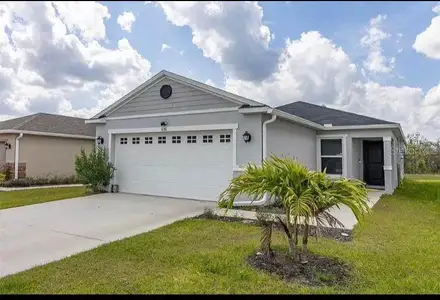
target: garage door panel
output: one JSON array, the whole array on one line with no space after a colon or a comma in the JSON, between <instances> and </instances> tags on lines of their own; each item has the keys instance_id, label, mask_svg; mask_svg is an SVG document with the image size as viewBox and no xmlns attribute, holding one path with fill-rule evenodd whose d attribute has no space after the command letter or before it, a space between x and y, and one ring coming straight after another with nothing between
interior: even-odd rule
<instances>
[{"instance_id":1,"label":"garage door panel","mask_svg":"<svg viewBox=\"0 0 440 300\"><path fill-rule=\"evenodd\" d=\"M165 132L146 134L117 135L115 139L115 165L117 169L116 178L121 192L137 193L182 198L188 198L204 200L217 200L218 195L226 188L232 176L232 131L210 131L208 132L181 132L177 133ZM212 143L203 143L203 135L212 136ZM196 136L196 143L187 143L187 136ZM172 136L180 136L181 143L172 143ZM158 144L158 137L166 137L166 144ZM145 137L152 137L153 144L145 144ZM228 135L228 141L220 142L220 135ZM139 144L132 144L132 137L139 137ZM120 144L120 137L127 138L127 144Z\"/></svg>"}]
</instances>

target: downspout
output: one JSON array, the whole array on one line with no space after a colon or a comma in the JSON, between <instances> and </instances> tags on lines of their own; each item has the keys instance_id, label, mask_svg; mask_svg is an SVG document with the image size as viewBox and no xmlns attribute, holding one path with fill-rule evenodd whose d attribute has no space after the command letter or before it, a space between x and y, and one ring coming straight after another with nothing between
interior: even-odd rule
<instances>
[{"instance_id":1,"label":"downspout","mask_svg":"<svg viewBox=\"0 0 440 300\"><path fill-rule=\"evenodd\" d=\"M264 122L263 121L262 130L262 147L263 145L262 154L262 163L264 160L267 156L267 124L273 123L276 119L277 115L273 114L273 109L268 109L267 113L272 115L272 118ZM269 200L269 195L265 194L261 200L255 201L248 201L234 202L234 205L241 206L262 206L268 204Z\"/></svg>"},{"instance_id":2,"label":"downspout","mask_svg":"<svg viewBox=\"0 0 440 300\"><path fill-rule=\"evenodd\" d=\"M19 140L23 137L23 133L20 133L18 137L16 138L15 143L15 154L14 171L14 179L18 179L19 160L19 144L20 146Z\"/></svg>"}]
</instances>

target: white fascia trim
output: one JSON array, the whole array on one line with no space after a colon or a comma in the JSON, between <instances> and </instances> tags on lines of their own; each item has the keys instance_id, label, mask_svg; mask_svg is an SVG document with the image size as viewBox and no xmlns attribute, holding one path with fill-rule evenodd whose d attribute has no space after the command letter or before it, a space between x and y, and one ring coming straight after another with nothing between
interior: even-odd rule
<instances>
[{"instance_id":1,"label":"white fascia trim","mask_svg":"<svg viewBox=\"0 0 440 300\"><path fill-rule=\"evenodd\" d=\"M346 130L365 129L399 129L401 136L405 143L406 145L405 136L402 129L402 128L400 124L372 124L374 125L369 125L339 126L325 127L324 131L325 130Z\"/></svg>"},{"instance_id":2,"label":"white fascia trim","mask_svg":"<svg viewBox=\"0 0 440 300\"><path fill-rule=\"evenodd\" d=\"M152 86L166 77L175 81L192 87L214 95L235 103L240 104L259 105L263 105L263 104L228 92L191 79L165 70L162 70L154 76L133 90L111 105L91 118L94 119L103 114L110 114L119 108L127 103L133 98L142 92L146 90Z\"/></svg>"},{"instance_id":3,"label":"white fascia trim","mask_svg":"<svg viewBox=\"0 0 440 300\"><path fill-rule=\"evenodd\" d=\"M325 129L324 126L321 125L302 118L292 114L287 113L277 109L273 109L273 113L282 118L284 118L288 120L293 121L296 123L298 123L314 129L320 130L324 130Z\"/></svg>"},{"instance_id":4,"label":"white fascia trim","mask_svg":"<svg viewBox=\"0 0 440 300\"><path fill-rule=\"evenodd\" d=\"M232 93L226 91L197 81L177 74L167 71L163 70L164 74L171 79L184 84L191 86L202 91L207 92L214 95L230 101L235 102L239 104L260 105L264 105L264 104Z\"/></svg>"},{"instance_id":5,"label":"white fascia trim","mask_svg":"<svg viewBox=\"0 0 440 300\"><path fill-rule=\"evenodd\" d=\"M147 118L155 117L172 116L184 115L201 114L217 113L224 112L229 112L238 111L238 107L230 107L226 108L210 109L199 110L185 111L177 112L157 113L153 114L133 115L129 116L111 117L107 117L106 120L124 120L128 119Z\"/></svg>"},{"instance_id":6,"label":"white fascia trim","mask_svg":"<svg viewBox=\"0 0 440 300\"><path fill-rule=\"evenodd\" d=\"M106 123L106 119L104 118L100 119L91 119L85 120L86 125L87 124L91 124L104 123L104 124Z\"/></svg>"},{"instance_id":7,"label":"white fascia trim","mask_svg":"<svg viewBox=\"0 0 440 300\"><path fill-rule=\"evenodd\" d=\"M108 112L112 112L118 108L123 105L132 97L134 97L144 90L150 85L150 86L159 81L164 74L164 73L165 72L161 71L136 88L131 91L115 102L92 117L91 119L94 119L98 117L103 114L107 114Z\"/></svg>"},{"instance_id":8,"label":"white fascia trim","mask_svg":"<svg viewBox=\"0 0 440 300\"><path fill-rule=\"evenodd\" d=\"M164 132L194 131L199 131L222 130L229 130L238 129L238 123L234 123L230 124L214 124L206 125L184 126L168 126L164 131L162 127L138 128L114 129L108 130L108 134L117 134L140 133Z\"/></svg>"},{"instance_id":9,"label":"white fascia trim","mask_svg":"<svg viewBox=\"0 0 440 300\"><path fill-rule=\"evenodd\" d=\"M271 108L266 106L264 107L255 107L241 108L240 107L239 112L243 114L254 113L268 113L268 112Z\"/></svg>"},{"instance_id":10,"label":"white fascia trim","mask_svg":"<svg viewBox=\"0 0 440 300\"><path fill-rule=\"evenodd\" d=\"M85 139L93 140L96 138L95 137L80 135L75 135L56 133L42 132L34 131L18 130L14 130L10 129L12 130L0 130L0 134L3 133L19 134L21 133L29 135L49 136L54 137L61 137L70 138Z\"/></svg>"}]
</instances>

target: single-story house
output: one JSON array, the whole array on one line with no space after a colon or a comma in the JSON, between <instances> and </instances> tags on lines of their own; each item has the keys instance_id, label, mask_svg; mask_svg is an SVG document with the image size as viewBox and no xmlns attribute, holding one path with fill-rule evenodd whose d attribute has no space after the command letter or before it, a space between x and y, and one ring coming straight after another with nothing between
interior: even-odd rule
<instances>
[{"instance_id":1,"label":"single-story house","mask_svg":"<svg viewBox=\"0 0 440 300\"><path fill-rule=\"evenodd\" d=\"M87 152L92 149L95 144L95 126L92 124L85 124L85 119L44 113L38 113L30 115L0 122L0 171L9 168L13 178L34 177L68 176L74 174L74 160L75 154L79 153L82 146Z\"/></svg>"},{"instance_id":2,"label":"single-story house","mask_svg":"<svg viewBox=\"0 0 440 300\"><path fill-rule=\"evenodd\" d=\"M109 159L117 169L114 180L121 192L216 201L220 192L226 188L231 178L242 172L247 163L261 163L263 159L272 153L294 157L312 170L325 170L332 177L358 178L370 186L380 188L390 193L397 187L404 170L402 156L398 150L405 144L403 130L399 124L316 105L300 101L274 108L179 75L163 70L129 93L90 119L86 123L95 124L97 137L108 150Z\"/></svg>"}]
</instances>

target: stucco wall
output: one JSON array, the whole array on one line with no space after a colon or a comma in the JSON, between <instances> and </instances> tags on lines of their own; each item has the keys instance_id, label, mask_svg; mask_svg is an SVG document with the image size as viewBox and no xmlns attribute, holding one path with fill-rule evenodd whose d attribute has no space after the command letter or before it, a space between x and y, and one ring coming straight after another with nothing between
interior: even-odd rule
<instances>
[{"instance_id":1,"label":"stucco wall","mask_svg":"<svg viewBox=\"0 0 440 300\"><path fill-rule=\"evenodd\" d=\"M82 147L88 151L92 149L95 142L94 140L88 140L67 138L25 135L20 140L20 162L26 162L26 176L31 177L39 177L59 175L60 176L65 176L74 174L74 156L78 153Z\"/></svg>"},{"instance_id":2,"label":"stucco wall","mask_svg":"<svg viewBox=\"0 0 440 300\"><path fill-rule=\"evenodd\" d=\"M15 150L15 139L17 135L11 134L0 134L0 141L7 142L11 144L11 149L6 150L5 157L5 161L8 162L14 162ZM4 145L5 144L1 145L4 146Z\"/></svg>"},{"instance_id":3,"label":"stucco wall","mask_svg":"<svg viewBox=\"0 0 440 300\"><path fill-rule=\"evenodd\" d=\"M316 131L278 118L276 121L267 125L268 151L268 155L273 154L280 156L284 155L296 158L297 160L301 162L310 169L315 170L316 168Z\"/></svg>"}]
</instances>

